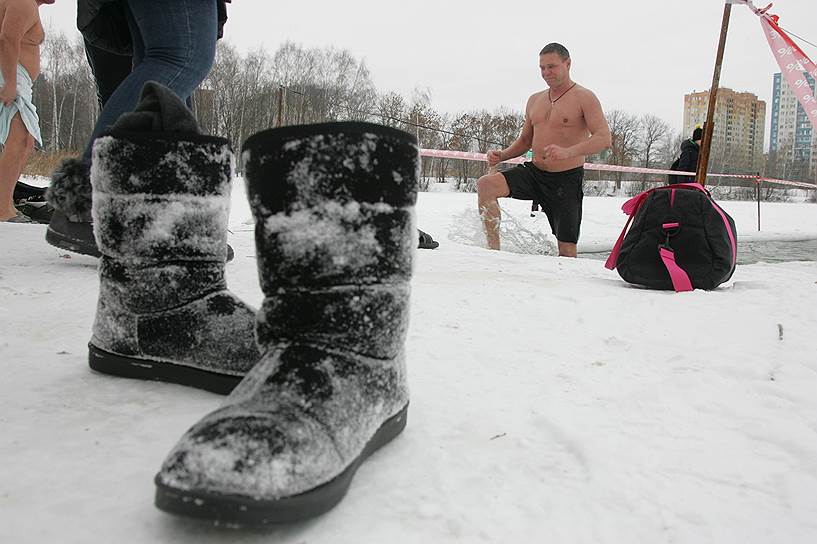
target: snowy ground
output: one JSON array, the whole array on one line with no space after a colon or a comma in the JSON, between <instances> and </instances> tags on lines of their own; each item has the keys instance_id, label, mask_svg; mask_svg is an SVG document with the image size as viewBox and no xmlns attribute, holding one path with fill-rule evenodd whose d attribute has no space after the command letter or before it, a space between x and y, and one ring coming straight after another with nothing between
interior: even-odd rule
<instances>
[{"instance_id":1,"label":"snowy ground","mask_svg":"<svg viewBox=\"0 0 817 544\"><path fill-rule=\"evenodd\" d=\"M631 288L597 262L481 249L473 194L424 193L418 204L419 225L442 243L437 251L418 251L413 283L412 322L407 344L412 400L407 431L363 465L346 499L329 514L308 523L261 532L234 532L162 514L152 506L153 477L168 450L187 427L219 404L221 397L179 386L132 381L95 374L87 368L86 351L96 299L95 259L65 254L44 243L42 226L0 224L0 365L0 543L179 542L273 542L312 543L413 542L814 543L817 536L817 262L740 266L731 281L715 291L678 294ZM754 202L724 202L743 240L817 238L817 204L763 204L763 232L757 234ZM251 304L260 304L249 213L238 181L231 222L236 259L227 266L229 287ZM580 251L610 249L626 217L618 210L624 199L587 198ZM544 217L528 218L528 203L503 201L510 235L527 242L547 233Z\"/></svg>"}]
</instances>

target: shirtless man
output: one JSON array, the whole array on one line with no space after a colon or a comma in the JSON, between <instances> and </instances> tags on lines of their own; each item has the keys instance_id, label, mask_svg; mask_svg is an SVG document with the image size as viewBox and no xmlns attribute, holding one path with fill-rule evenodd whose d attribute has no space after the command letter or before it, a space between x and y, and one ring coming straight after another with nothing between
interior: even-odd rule
<instances>
[{"instance_id":1,"label":"shirtless man","mask_svg":"<svg viewBox=\"0 0 817 544\"><path fill-rule=\"evenodd\" d=\"M582 210L582 186L585 157L609 147L611 143L611 134L598 99L593 92L573 82L569 74L571 60L567 49L555 42L543 47L539 59L541 75L550 88L532 95L527 102L523 129L519 137L507 148L501 151L489 151L487 157L490 167L533 150L532 161L500 173L491 173L480 178L477 183L478 205L485 229L489 249L499 250L500 246L499 234L500 212L497 197L508 197L539 202L548 217L553 233L557 238L560 256L576 257Z\"/></svg>"},{"instance_id":2,"label":"shirtless man","mask_svg":"<svg viewBox=\"0 0 817 544\"><path fill-rule=\"evenodd\" d=\"M44 31L40 20L38 8L44 4L53 4L55 0L0 0L0 143L4 144L0 158L0 221L31 222L26 217L18 213L13 202L13 190L36 140L40 139L38 120L31 99L32 86L40 72L40 45L44 39Z\"/></svg>"}]
</instances>

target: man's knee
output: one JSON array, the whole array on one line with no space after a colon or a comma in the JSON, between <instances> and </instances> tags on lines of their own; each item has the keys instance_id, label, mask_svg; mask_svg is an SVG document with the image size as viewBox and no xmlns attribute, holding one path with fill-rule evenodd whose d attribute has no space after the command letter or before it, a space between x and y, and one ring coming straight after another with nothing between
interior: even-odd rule
<instances>
[{"instance_id":1,"label":"man's knee","mask_svg":"<svg viewBox=\"0 0 817 544\"><path fill-rule=\"evenodd\" d=\"M495 172L494 174L488 174L481 177L477 180L477 191L480 197L494 198L507 196L510 193L506 182L503 175Z\"/></svg>"}]
</instances>

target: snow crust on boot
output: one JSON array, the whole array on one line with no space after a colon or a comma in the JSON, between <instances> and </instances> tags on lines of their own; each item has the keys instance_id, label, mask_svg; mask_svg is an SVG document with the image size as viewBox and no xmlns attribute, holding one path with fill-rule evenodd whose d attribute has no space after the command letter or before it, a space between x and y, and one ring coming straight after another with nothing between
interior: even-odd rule
<instances>
[{"instance_id":1,"label":"snow crust on boot","mask_svg":"<svg viewBox=\"0 0 817 544\"><path fill-rule=\"evenodd\" d=\"M207 136L115 131L95 140L92 167L94 233L102 255L99 269L100 293L91 342L90 366L100 371L132 377L176 382L227 394L260 358L255 339L255 311L227 290L224 274L232 156L227 140Z\"/></svg>"},{"instance_id":2,"label":"snow crust on boot","mask_svg":"<svg viewBox=\"0 0 817 544\"><path fill-rule=\"evenodd\" d=\"M167 458L157 478L157 506L169 511L237 525L260 525L305 519L328 510L343 497L359 464L375 450L396 436L404 428L408 395L403 344L408 326L409 281L417 234L413 216L419 167L417 141L408 133L367 123L335 123L270 130L251 137L244 145L248 197L255 217L259 277L266 298L258 314L258 338L264 357L218 410L204 417L185 434Z\"/></svg>"}]
</instances>

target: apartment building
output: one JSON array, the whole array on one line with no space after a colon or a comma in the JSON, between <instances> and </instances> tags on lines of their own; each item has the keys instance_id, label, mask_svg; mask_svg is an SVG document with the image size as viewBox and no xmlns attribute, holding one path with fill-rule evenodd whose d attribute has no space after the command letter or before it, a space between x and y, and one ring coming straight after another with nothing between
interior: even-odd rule
<instances>
[{"instance_id":1,"label":"apartment building","mask_svg":"<svg viewBox=\"0 0 817 544\"><path fill-rule=\"evenodd\" d=\"M755 94L746 92L737 92L727 88L719 88L714 118L713 142L710 153L709 170L745 174L761 172L764 166L764 153L765 121L766 103L758 99ZM684 114L683 129L685 137L689 137L696 126L705 124L709 100L709 91L702 91L684 95Z\"/></svg>"}]
</instances>

